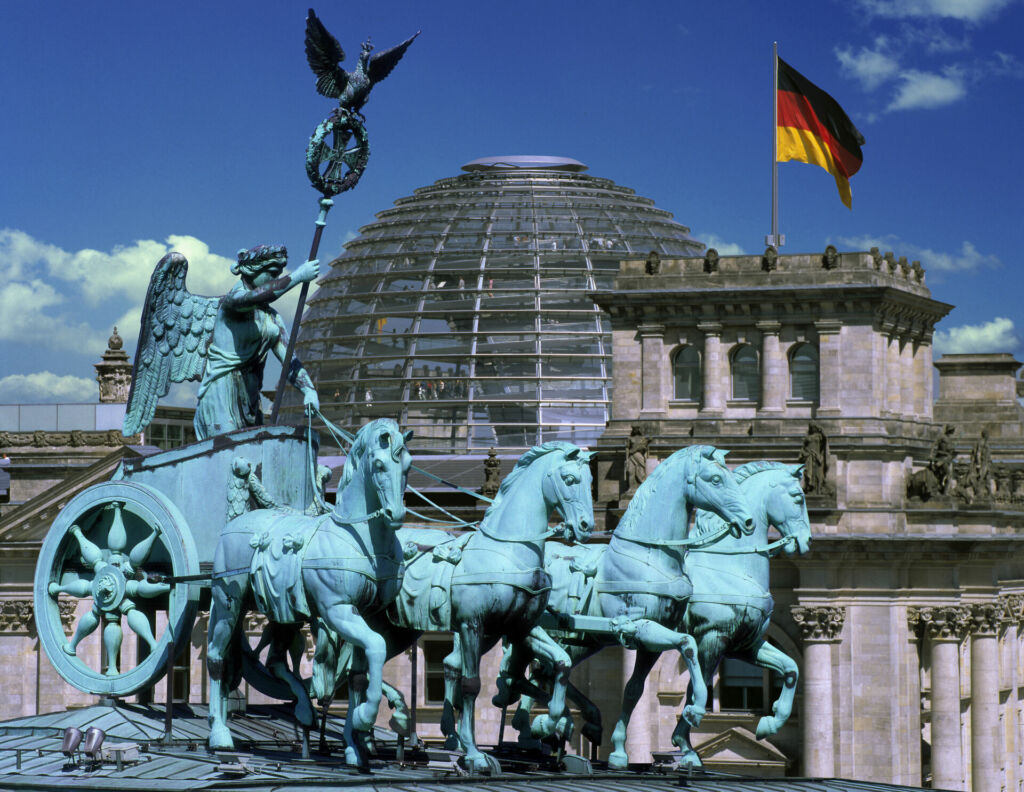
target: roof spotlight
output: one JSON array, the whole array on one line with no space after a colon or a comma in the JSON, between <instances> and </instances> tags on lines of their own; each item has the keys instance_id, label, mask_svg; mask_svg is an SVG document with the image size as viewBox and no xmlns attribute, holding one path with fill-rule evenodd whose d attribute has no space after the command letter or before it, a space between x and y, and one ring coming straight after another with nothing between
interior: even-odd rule
<instances>
[{"instance_id":1,"label":"roof spotlight","mask_svg":"<svg viewBox=\"0 0 1024 792\"><path fill-rule=\"evenodd\" d=\"M73 758L74 754L77 750L83 739L83 732L79 729L75 727L69 727L64 730L61 750L64 755L69 758Z\"/></svg>"},{"instance_id":2,"label":"roof spotlight","mask_svg":"<svg viewBox=\"0 0 1024 792\"><path fill-rule=\"evenodd\" d=\"M90 727L85 734L84 743L82 747L83 752L96 761L99 757L99 752L105 738L105 732L101 729L97 727Z\"/></svg>"}]
</instances>

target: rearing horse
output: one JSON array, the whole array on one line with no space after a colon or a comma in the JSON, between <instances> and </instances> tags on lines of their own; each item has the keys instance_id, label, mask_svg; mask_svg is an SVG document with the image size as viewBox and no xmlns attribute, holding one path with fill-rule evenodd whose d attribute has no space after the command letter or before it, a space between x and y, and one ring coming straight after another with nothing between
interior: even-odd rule
<instances>
[{"instance_id":1,"label":"rearing horse","mask_svg":"<svg viewBox=\"0 0 1024 792\"><path fill-rule=\"evenodd\" d=\"M753 529L753 519L731 471L724 464L725 452L709 446L691 446L675 452L657 467L640 486L606 547L568 549L551 545L548 566L557 584L549 610L612 619L633 632L622 636L637 648L633 673L624 690L621 713L612 736L614 748L608 765L621 769L629 764L625 744L628 721L643 691L646 678L661 652L677 648L698 684L695 700L683 710L683 718L697 725L703 715L706 698L692 637L675 631L681 621L692 589L684 571L684 556L689 540L685 539L692 514L696 508L711 509L726 521L726 531L747 532ZM617 642L612 635L582 632L566 648L575 665L600 650ZM515 647L506 656L503 672L507 687L514 687L530 658ZM594 576L589 591L570 605L570 569L587 571ZM513 725L521 728L531 702L525 695ZM573 698L585 704L581 695L572 688ZM598 739L599 726L593 726L590 735ZM556 639L568 637L551 631Z\"/></svg>"},{"instance_id":2,"label":"rearing horse","mask_svg":"<svg viewBox=\"0 0 1024 792\"><path fill-rule=\"evenodd\" d=\"M694 588L682 628L695 638L705 685L709 686L722 657L738 658L782 674L783 684L779 699L773 704L773 714L760 719L756 732L758 739L777 733L791 713L798 675L797 665L791 658L763 640L773 611L773 600L769 588L769 557L778 546L788 555L807 552L810 544L810 525L801 480L803 466L764 461L744 464L733 472L754 514L754 533L739 538L725 537L712 545L691 548L684 566ZM684 749L681 761L685 766L701 766L701 761L690 742L691 725L681 718L672 737L673 744ZM715 514L698 511L694 532L698 536L720 531L721 521ZM779 542L767 544L768 526L775 526L784 538ZM694 689L692 683L687 692L687 701L692 700Z\"/></svg>"},{"instance_id":3,"label":"rearing horse","mask_svg":"<svg viewBox=\"0 0 1024 792\"><path fill-rule=\"evenodd\" d=\"M210 682L210 749L232 749L233 741L226 720L226 694L240 683L243 614L254 607L267 614L270 623L288 633L315 618L356 648L370 671L365 700L350 709L345 734L372 729L380 703L385 640L368 625L364 617L386 607L396 597L401 583L403 552L395 534L406 514L403 500L411 458L406 443L413 433L402 434L393 419L377 419L361 427L345 462L336 505L330 515L311 517L275 509L252 510L230 521L223 530L214 555L208 654ZM307 728L313 725L312 705L304 687L280 661L270 669L288 684L297 699L296 718ZM357 756L346 751L346 757L351 763Z\"/></svg>"}]
</instances>

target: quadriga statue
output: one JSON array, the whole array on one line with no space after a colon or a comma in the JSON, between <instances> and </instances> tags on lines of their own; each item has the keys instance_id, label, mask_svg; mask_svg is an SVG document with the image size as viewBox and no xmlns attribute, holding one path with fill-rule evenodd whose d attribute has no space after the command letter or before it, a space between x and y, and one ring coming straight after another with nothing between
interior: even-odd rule
<instances>
[{"instance_id":1,"label":"quadriga statue","mask_svg":"<svg viewBox=\"0 0 1024 792\"><path fill-rule=\"evenodd\" d=\"M662 651L678 650L696 684L693 699L683 710L682 720L697 726L705 711L707 694L698 661L696 642L682 630L684 614L693 589L684 569L688 525L695 509L708 509L723 519L723 533L746 534L754 529L754 518L731 471L724 464L725 452L709 446L693 446L677 451L660 463L638 488L608 545L572 549L550 542L545 553L545 564L554 581L550 609L566 628L551 631L576 665L607 646L623 643L636 651L634 670L624 690L622 708L612 736L614 749L608 760L611 767L625 768L629 760L625 747L628 723L650 672ZM523 673L534 654L522 643L513 645L506 655L495 704L502 707L516 699ZM600 712L573 687L569 696L582 705L589 724L583 734L597 743L601 740ZM524 695L513 723L522 730L526 725L532 700ZM609 628L589 630L587 625L603 623Z\"/></svg>"},{"instance_id":2,"label":"quadriga statue","mask_svg":"<svg viewBox=\"0 0 1024 792\"><path fill-rule=\"evenodd\" d=\"M290 274L284 274L288 254L284 246L260 245L240 252L231 272L239 276L239 282L223 297L208 297L191 294L184 285L189 264L183 255L172 251L159 261L152 275L144 306L123 434L129 437L145 429L152 419L159 399L167 394L172 383L201 380L194 423L197 439L263 423L260 402L264 365L271 352L285 365L287 334L282 318L270 304L298 285L315 280L319 274L319 261L307 261ZM289 365L289 381L303 392L304 404L311 409L319 409L317 393L301 363L294 357Z\"/></svg>"}]
</instances>

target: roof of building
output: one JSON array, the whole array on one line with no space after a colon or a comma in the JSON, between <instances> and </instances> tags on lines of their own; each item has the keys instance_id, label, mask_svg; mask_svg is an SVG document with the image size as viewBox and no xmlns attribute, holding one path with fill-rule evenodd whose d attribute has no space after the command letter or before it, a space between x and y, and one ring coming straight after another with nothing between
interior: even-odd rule
<instances>
[{"instance_id":1,"label":"roof of building","mask_svg":"<svg viewBox=\"0 0 1024 792\"><path fill-rule=\"evenodd\" d=\"M304 761L297 758L298 735L285 707L258 706L233 717L229 723L240 752L210 754L203 747L208 734L207 708L197 705L175 707L171 742L163 742L165 712L161 706L103 705L0 722L0 786L8 790L71 789L115 791L154 787L164 790L226 789L239 791L296 788L307 790L441 790L456 785L464 792L538 792L668 792L682 787L700 792L743 792L753 790L796 792L896 792L914 787L838 779L755 778L719 773L684 773L664 767L639 766L628 771L609 771L600 764L573 760L569 765L575 772L544 770L539 763L503 760L499 777L468 776L454 763L458 753L439 749L406 753L404 763L395 762L397 740L394 734L379 729L373 734L380 758L372 760L369 774L344 766L341 759L342 718L328 718L326 736L333 755ZM100 763L79 756L70 761L60 752L63 733L66 727L103 729L105 757Z\"/></svg>"}]
</instances>

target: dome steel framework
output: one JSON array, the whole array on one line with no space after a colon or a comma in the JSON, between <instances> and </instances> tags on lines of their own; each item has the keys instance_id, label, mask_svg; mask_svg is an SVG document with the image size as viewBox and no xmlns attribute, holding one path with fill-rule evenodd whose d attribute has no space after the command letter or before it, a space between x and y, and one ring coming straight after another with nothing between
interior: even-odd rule
<instances>
[{"instance_id":1,"label":"dome steel framework","mask_svg":"<svg viewBox=\"0 0 1024 792\"><path fill-rule=\"evenodd\" d=\"M608 416L612 340L608 321L586 294L611 287L621 259L646 256L652 249L664 257L693 256L703 248L670 213L612 181L586 175L584 164L563 157L491 157L466 164L461 175L441 180L397 201L350 243L321 280L302 320L296 350L318 387L323 414L353 431L373 417L392 416L416 433L418 451L445 454L479 453L491 447L514 453L554 438L588 446L602 433ZM298 416L298 396L289 388L284 410Z\"/></svg>"}]
</instances>

